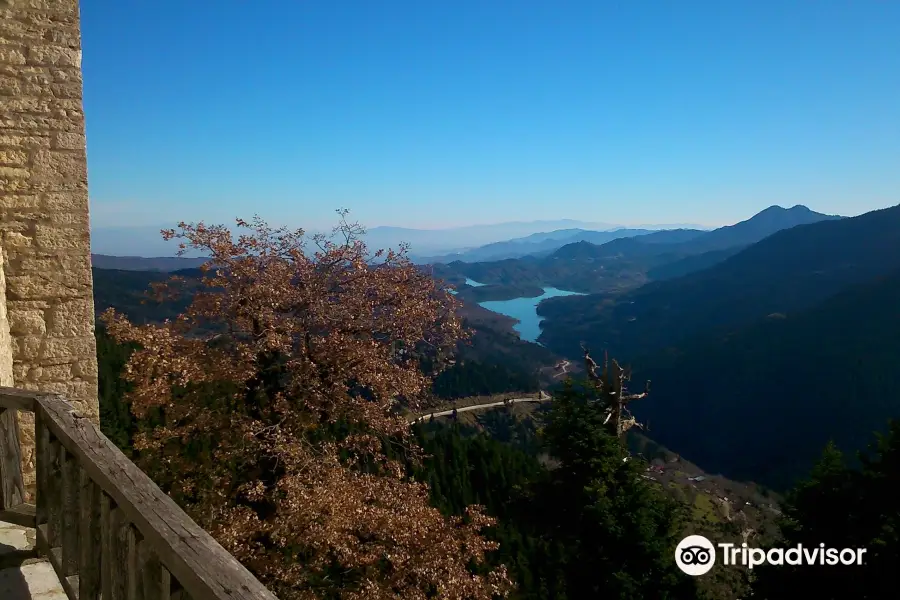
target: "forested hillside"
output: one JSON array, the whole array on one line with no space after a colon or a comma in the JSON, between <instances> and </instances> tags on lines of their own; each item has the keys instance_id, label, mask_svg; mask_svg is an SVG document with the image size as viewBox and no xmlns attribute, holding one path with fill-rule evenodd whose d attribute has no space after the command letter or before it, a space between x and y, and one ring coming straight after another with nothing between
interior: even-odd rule
<instances>
[{"instance_id":1,"label":"forested hillside","mask_svg":"<svg viewBox=\"0 0 900 600\"><path fill-rule=\"evenodd\" d=\"M448 398L497 394L507 392L533 392L550 382L545 370L559 361L559 356L540 346L522 341L511 330L512 321L476 306L466 305L462 313L467 326L475 333L470 339L459 344L457 362L442 373L434 382L433 391L437 397ZM98 314L111 307L139 323L156 323L175 318L190 303L190 295L176 301L157 302L148 295L151 284L164 282L174 274L184 278L189 283L197 280L200 274L196 268L169 273L150 271L128 271L93 268L95 307Z\"/></svg>"},{"instance_id":2,"label":"forested hillside","mask_svg":"<svg viewBox=\"0 0 900 600\"><path fill-rule=\"evenodd\" d=\"M654 395L634 409L652 424L653 438L707 469L738 479L747 479L785 489L812 466L821 449L831 440L846 450L862 449L875 429L882 428L889 418L900 416L900 297L900 270L875 282L851 287L812 309L787 315L775 315L724 336L707 335L693 340L668 353L641 356L635 360L635 376L654 380Z\"/></svg>"},{"instance_id":3,"label":"forested hillside","mask_svg":"<svg viewBox=\"0 0 900 600\"><path fill-rule=\"evenodd\" d=\"M758 570L753 589L754 597L763 600L791 600L802 597L845 599L874 599L894 597L897 581L896 568L900 561L900 505L896 492L900 483L900 423L895 422L886 428L885 434L870 441L860 460L848 459L848 455L832 445L827 448L810 475L795 487L785 503L784 517L780 523L783 536L780 547L795 547L798 543L809 549L820 545L837 548L865 549L863 565L846 566L818 565L799 565L765 566Z\"/></svg>"},{"instance_id":4,"label":"forested hillside","mask_svg":"<svg viewBox=\"0 0 900 600\"><path fill-rule=\"evenodd\" d=\"M485 284L502 284L506 286L552 287L586 293L610 293L635 288L652 279L650 272L660 273L666 279L665 266L680 263L675 269L683 274L712 265L730 256L733 250L760 241L777 232L810 223L836 220L840 218L814 212L801 205L788 209L773 206L744 221L710 231L684 230L661 231L630 237L621 237L599 244L584 236L549 253L539 253L515 259L474 262L457 261L430 266L434 274L454 284L461 284L466 276ZM698 255L705 255L701 260L685 260Z\"/></svg>"},{"instance_id":5,"label":"forested hillside","mask_svg":"<svg viewBox=\"0 0 900 600\"><path fill-rule=\"evenodd\" d=\"M691 523L691 515L662 491L638 476L644 468L640 461L622 462L628 451L604 430L602 407L588 405L582 392L570 388L550 412L546 437L503 442L465 427L426 423L416 428L415 439L427 455L421 463L404 454L401 446L388 445L388 455L405 463L409 475L429 485L431 503L447 516L463 516L470 505L481 504L498 523L487 532L488 538L501 544L484 568L507 567L516 586L510 598L527 600L578 599L600 595L613 598L656 597L690 600L706 596L691 579L678 572L670 555L677 537ZM119 379L128 351L111 341L102 331L97 334L101 382L101 408L104 432L124 451L139 460L155 460L154 455L134 448L135 436L154 422L137 420L122 399L127 386ZM564 468L548 470L537 453L560 457ZM177 478L156 481L170 490Z\"/></svg>"},{"instance_id":6,"label":"forested hillside","mask_svg":"<svg viewBox=\"0 0 900 600\"><path fill-rule=\"evenodd\" d=\"M824 221L781 231L745 249L721 263L679 278L651 283L619 296L593 295L549 299L538 306L538 313L544 317L540 341L556 352L573 356L582 341L627 359L671 347L676 348L693 335L710 332L724 334L774 313L788 314L811 307L848 286L865 282L888 273L900 266L900 205L848 219Z\"/></svg>"}]
</instances>

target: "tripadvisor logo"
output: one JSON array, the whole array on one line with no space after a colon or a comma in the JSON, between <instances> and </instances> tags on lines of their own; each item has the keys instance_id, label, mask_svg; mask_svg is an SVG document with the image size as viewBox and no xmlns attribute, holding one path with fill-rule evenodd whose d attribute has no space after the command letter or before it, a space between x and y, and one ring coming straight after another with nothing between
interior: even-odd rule
<instances>
[{"instance_id":1,"label":"tripadvisor logo","mask_svg":"<svg viewBox=\"0 0 900 600\"><path fill-rule=\"evenodd\" d=\"M790 548L773 548L766 550L759 548L751 548L745 543L738 546L732 543L720 543L715 545L704 536L692 535L682 539L675 550L676 565L686 574L692 576L700 576L710 571L715 564L717 556L716 546L720 549L722 564L728 566L743 566L751 569L765 564L777 566L784 565L862 565L866 549L856 548L827 548L824 543L816 547L805 547L801 544Z\"/></svg>"},{"instance_id":2,"label":"tripadvisor logo","mask_svg":"<svg viewBox=\"0 0 900 600\"><path fill-rule=\"evenodd\" d=\"M711 570L715 563L716 555L714 545L707 538L697 535L691 535L681 540L675 551L675 558L677 566L686 574L692 576L700 576Z\"/></svg>"}]
</instances>

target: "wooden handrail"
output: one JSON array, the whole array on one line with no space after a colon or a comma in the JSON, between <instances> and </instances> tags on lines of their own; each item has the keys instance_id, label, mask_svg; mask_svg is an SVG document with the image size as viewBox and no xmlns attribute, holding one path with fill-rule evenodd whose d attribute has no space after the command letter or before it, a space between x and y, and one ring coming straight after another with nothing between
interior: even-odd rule
<instances>
[{"instance_id":1,"label":"wooden handrail","mask_svg":"<svg viewBox=\"0 0 900 600\"><path fill-rule=\"evenodd\" d=\"M38 553L49 558L70 600L100 600L101 594L104 600L189 598L195 600L278 600L250 572L189 517L132 462L87 418L82 417L63 396L0 386L0 520L37 528ZM35 413L37 489L35 506L25 503L16 409Z\"/></svg>"}]
</instances>

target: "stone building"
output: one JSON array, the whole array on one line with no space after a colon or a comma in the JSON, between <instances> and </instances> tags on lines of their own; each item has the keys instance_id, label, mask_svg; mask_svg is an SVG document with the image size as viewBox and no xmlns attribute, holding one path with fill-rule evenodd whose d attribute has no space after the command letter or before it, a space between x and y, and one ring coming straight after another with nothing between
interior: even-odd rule
<instances>
[{"instance_id":1,"label":"stone building","mask_svg":"<svg viewBox=\"0 0 900 600\"><path fill-rule=\"evenodd\" d=\"M0 247L3 253L0 274L0 385L64 394L83 414L98 419L97 374L91 265L85 131L83 107L79 11L78 0L0 0ZM21 420L26 480L33 480L33 427L22 413Z\"/></svg>"}]
</instances>

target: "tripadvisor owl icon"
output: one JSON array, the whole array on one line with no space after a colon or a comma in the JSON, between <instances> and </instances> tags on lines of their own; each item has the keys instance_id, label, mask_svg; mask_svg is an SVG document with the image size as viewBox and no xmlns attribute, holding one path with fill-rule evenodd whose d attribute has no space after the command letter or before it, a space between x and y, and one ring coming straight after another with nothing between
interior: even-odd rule
<instances>
[{"instance_id":1,"label":"tripadvisor owl icon","mask_svg":"<svg viewBox=\"0 0 900 600\"><path fill-rule=\"evenodd\" d=\"M686 574L692 576L700 576L710 571L715 563L715 547L707 538L697 535L690 535L683 539L677 546L675 550L675 558L677 566Z\"/></svg>"}]
</instances>

